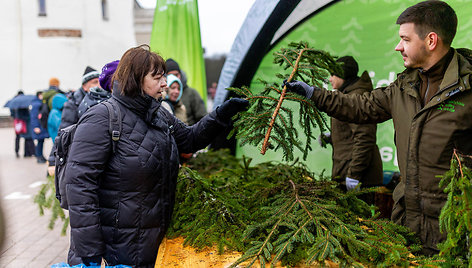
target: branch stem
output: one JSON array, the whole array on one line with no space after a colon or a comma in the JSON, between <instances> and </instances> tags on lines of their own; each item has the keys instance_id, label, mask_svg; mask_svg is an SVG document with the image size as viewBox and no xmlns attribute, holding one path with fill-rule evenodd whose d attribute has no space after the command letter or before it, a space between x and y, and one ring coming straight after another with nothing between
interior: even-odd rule
<instances>
[{"instance_id":1,"label":"branch stem","mask_svg":"<svg viewBox=\"0 0 472 268\"><path fill-rule=\"evenodd\" d=\"M286 93L286 86L284 86L277 105L275 110L274 111L268 128L264 139L261 151L262 156L263 154L264 156L266 152L269 145L269 140L271 132L278 114L281 107L283 101L284 101ZM287 80L287 82L288 82L292 81L298 70L299 63L301 59L303 54L306 50L306 46L304 49L300 50L294 66L290 76Z\"/></svg>"}]
</instances>

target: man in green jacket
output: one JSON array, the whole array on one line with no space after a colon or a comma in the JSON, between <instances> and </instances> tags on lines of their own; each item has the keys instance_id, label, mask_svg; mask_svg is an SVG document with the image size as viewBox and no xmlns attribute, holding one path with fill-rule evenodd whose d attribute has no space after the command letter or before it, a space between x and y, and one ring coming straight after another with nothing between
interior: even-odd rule
<instances>
[{"instance_id":1,"label":"man in green jacket","mask_svg":"<svg viewBox=\"0 0 472 268\"><path fill-rule=\"evenodd\" d=\"M381 184L383 176L382 167L382 163L379 150L376 144L376 132L377 128L376 124L356 124L342 121L335 118L331 118L331 139L333 150L332 156L333 160L332 177L341 181L341 184L345 184L347 190L352 190L361 182L363 186L376 186ZM372 91L372 82L366 70L359 78L358 74L358 65L355 59L351 56L345 56L338 59L337 62L343 63L342 67L343 73L332 74L329 80L333 88L339 92L347 95L360 94ZM373 198L364 199L369 203L373 203ZM364 197L368 198L370 195Z\"/></svg>"},{"instance_id":2,"label":"man in green jacket","mask_svg":"<svg viewBox=\"0 0 472 268\"><path fill-rule=\"evenodd\" d=\"M396 80L387 87L379 88L363 95L346 95L310 86L302 82L294 81L286 84L288 89L314 101L320 110L326 111L330 115L344 121L359 123L379 123L393 118L395 133L395 141L402 180L393 193L394 205L391 219L399 224L405 225L418 234L423 244L423 254L434 254L438 252L436 244L446 239L446 234L440 233L438 219L447 197L439 185L440 178L436 175L443 175L448 169L454 148L466 154L472 154L472 93L470 84L472 79L472 51L465 49L453 49L451 44L456 32L457 20L455 12L447 3L440 1L426 1L407 8L398 18L400 41L394 50L401 52L406 69L398 75Z\"/></svg>"}]
</instances>

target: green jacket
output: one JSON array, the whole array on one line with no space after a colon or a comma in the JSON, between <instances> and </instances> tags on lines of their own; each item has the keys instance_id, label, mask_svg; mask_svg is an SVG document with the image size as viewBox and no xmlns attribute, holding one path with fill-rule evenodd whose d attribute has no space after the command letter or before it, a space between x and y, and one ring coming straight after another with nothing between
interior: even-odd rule
<instances>
[{"instance_id":1,"label":"green jacket","mask_svg":"<svg viewBox=\"0 0 472 268\"><path fill-rule=\"evenodd\" d=\"M356 123L379 123L393 118L399 167L402 177L402 181L396 188L394 192L394 207L391 218L397 223L407 226L417 233L422 241L424 248L436 250L436 244L445 238L445 234L440 234L438 220L440 211L446 200L446 196L438 184L440 180L436 175L442 175L448 170L454 147L464 153L468 154L472 153L472 93L470 84L472 71L472 66L469 60L463 55L472 54L472 50L460 49L460 53L455 49L453 58L448 66L438 92L426 106L422 108L418 89L420 85L418 74L418 69L407 69L398 75L397 79L387 87L377 89L362 95L347 95L325 90L316 90L311 98L319 107L328 114L341 120Z\"/></svg>"},{"instance_id":2,"label":"green jacket","mask_svg":"<svg viewBox=\"0 0 472 268\"><path fill-rule=\"evenodd\" d=\"M363 186L367 186L380 185L383 177L382 167L382 163L379 150L376 144L376 132L377 128L376 124L355 124L346 122L331 118L331 136L333 148L333 152L332 156L333 160L332 177L339 177L342 181L346 176L360 181ZM358 80L342 89L341 92L348 95L355 94L361 94L365 92L369 92L373 89L371 80L367 72L364 72Z\"/></svg>"}]
</instances>

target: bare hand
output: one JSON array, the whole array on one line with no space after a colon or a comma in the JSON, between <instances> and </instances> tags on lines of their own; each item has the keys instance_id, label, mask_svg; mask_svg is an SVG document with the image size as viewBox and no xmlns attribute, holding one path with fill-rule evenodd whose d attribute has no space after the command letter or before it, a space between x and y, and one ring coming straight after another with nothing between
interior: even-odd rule
<instances>
[{"instance_id":1,"label":"bare hand","mask_svg":"<svg viewBox=\"0 0 472 268\"><path fill-rule=\"evenodd\" d=\"M50 176L54 176L55 174L55 166L48 166L47 171Z\"/></svg>"}]
</instances>

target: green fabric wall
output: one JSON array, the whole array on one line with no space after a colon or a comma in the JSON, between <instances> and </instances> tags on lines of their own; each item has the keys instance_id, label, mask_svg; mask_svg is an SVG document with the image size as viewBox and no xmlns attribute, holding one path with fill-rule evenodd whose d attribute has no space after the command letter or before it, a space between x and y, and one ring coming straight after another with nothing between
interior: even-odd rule
<instances>
[{"instance_id":1,"label":"green fabric wall","mask_svg":"<svg viewBox=\"0 0 472 268\"><path fill-rule=\"evenodd\" d=\"M253 89L261 88L261 84L256 79L262 79L266 81L281 83L273 74L283 72L279 67L273 64L273 53L290 42L307 41L313 47L327 51L336 56L353 55L359 63L359 76L364 69L369 72L373 81L374 87L386 86L396 78L396 74L404 70L402 58L394 49L399 41L398 30L400 26L394 23L401 12L418 1L378 0L351 0L336 3L323 10L301 24L266 54L259 67L250 86ZM452 46L472 48L472 6L470 1L447 1L456 11L459 23L457 33ZM392 120L378 125L377 136L377 143L380 150L385 170L399 170L396 161L396 151L393 139L394 134ZM305 162L312 171L319 172L326 170L326 174L331 174L331 147L321 148L315 140L314 148ZM281 152L270 151L263 156L259 153L260 149L252 146L238 147L237 152L253 158L254 163L281 159Z\"/></svg>"}]
</instances>

